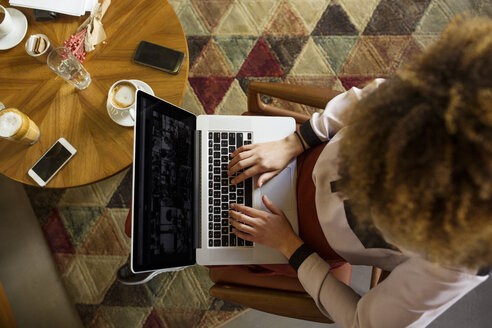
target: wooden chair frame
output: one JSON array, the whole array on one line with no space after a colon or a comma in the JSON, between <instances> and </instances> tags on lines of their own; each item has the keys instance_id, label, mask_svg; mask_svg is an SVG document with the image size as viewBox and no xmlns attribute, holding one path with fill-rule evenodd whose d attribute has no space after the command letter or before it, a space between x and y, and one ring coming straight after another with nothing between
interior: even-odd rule
<instances>
[{"instance_id":1,"label":"wooden chair frame","mask_svg":"<svg viewBox=\"0 0 492 328\"><path fill-rule=\"evenodd\" d=\"M287 84L260 82L251 82L248 86L248 115L290 116L296 119L296 122L301 124L310 119L308 115L276 107L265 103L261 100L260 95L263 94L280 99L321 109L325 108L327 103L341 92L327 88Z\"/></svg>"}]
</instances>

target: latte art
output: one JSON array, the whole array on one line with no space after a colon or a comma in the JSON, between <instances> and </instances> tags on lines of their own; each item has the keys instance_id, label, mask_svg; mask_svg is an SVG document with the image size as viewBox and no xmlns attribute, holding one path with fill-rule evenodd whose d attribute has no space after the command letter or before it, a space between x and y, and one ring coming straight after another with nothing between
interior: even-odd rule
<instances>
[{"instance_id":1,"label":"latte art","mask_svg":"<svg viewBox=\"0 0 492 328\"><path fill-rule=\"evenodd\" d=\"M113 87L110 96L110 100L113 106L118 107L116 108L124 109L132 105L135 101L135 94L136 90L134 85L126 82L123 82Z\"/></svg>"}]
</instances>

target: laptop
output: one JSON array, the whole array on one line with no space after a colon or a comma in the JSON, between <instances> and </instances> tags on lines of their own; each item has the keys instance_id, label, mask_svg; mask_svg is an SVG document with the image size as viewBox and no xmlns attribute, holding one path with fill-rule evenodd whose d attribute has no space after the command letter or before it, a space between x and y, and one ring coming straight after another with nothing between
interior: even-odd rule
<instances>
[{"instance_id":1,"label":"laptop","mask_svg":"<svg viewBox=\"0 0 492 328\"><path fill-rule=\"evenodd\" d=\"M257 176L233 186L227 174L227 165L230 160L230 153L242 145L282 139L295 131L295 119L285 117L196 115L163 100L139 90L136 95L136 104L133 171L131 269L135 273L154 271L171 271L195 264L206 265L268 264L288 263L285 257L274 249L244 240L233 234L228 219L229 204L234 202L260 209L266 210L261 198L265 194L286 214L294 230L298 232L295 185L296 169L295 160L274 178L260 188L256 187Z\"/></svg>"}]
</instances>

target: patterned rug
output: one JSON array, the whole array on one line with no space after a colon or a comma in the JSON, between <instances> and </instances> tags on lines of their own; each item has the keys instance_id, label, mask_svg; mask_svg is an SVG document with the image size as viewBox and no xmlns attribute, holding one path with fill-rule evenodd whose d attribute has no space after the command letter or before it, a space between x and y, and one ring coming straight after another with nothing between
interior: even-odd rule
<instances>
[{"instance_id":1,"label":"patterned rug","mask_svg":"<svg viewBox=\"0 0 492 328\"><path fill-rule=\"evenodd\" d=\"M246 89L250 80L282 82L323 86L342 91L377 77L387 77L412 57L431 43L455 14L467 11L474 15L481 14L492 16L492 0L363 0L170 0L181 21L188 41L190 56L190 74L183 107L197 114L240 114L247 109ZM211 297L207 293L211 285L207 269L197 266L179 272L160 275L145 285L129 287L115 281L116 270L128 259L130 239L124 234L124 224L131 198L131 172L126 170L103 181L84 187L60 190L44 189L26 186L30 200L52 251L63 281L76 306L84 325L88 327L217 327L243 313L245 309ZM306 111L310 110L293 105L294 110Z\"/></svg>"}]
</instances>

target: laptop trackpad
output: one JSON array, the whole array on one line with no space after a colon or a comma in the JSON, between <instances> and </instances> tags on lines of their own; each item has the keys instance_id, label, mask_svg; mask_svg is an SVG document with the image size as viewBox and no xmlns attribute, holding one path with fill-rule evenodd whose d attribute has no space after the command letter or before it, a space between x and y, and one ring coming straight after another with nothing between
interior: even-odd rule
<instances>
[{"instance_id":1,"label":"laptop trackpad","mask_svg":"<svg viewBox=\"0 0 492 328\"><path fill-rule=\"evenodd\" d=\"M292 187L292 179L291 168L292 167L288 166L276 176L272 179L263 185L260 189L262 198L265 195L279 208L285 211L292 208L292 201L291 197ZM261 208L264 210L269 211L264 205L262 200L260 200L261 204Z\"/></svg>"}]
</instances>

